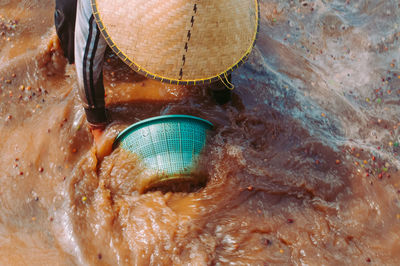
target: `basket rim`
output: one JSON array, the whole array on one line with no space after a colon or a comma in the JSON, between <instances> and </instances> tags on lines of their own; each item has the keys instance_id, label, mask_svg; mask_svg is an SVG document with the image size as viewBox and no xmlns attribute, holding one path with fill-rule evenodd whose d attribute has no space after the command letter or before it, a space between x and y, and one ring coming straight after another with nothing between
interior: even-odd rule
<instances>
[{"instance_id":1,"label":"basket rim","mask_svg":"<svg viewBox=\"0 0 400 266\"><path fill-rule=\"evenodd\" d=\"M211 129L215 126L212 123L205 119L189 115L186 115L176 114L174 115L165 115L153 117L145 119L133 124L125 129L121 132L119 133L114 142L114 146L118 145L119 142L130 132L134 130L138 127L145 124L155 121L160 120L177 119L182 118L194 120L197 120L206 123Z\"/></svg>"}]
</instances>

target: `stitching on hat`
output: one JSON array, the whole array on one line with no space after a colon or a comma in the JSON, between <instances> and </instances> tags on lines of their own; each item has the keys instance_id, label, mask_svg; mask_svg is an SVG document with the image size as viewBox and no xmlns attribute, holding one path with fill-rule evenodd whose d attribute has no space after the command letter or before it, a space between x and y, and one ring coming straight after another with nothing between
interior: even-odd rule
<instances>
[{"instance_id":1,"label":"stitching on hat","mask_svg":"<svg viewBox=\"0 0 400 266\"><path fill-rule=\"evenodd\" d=\"M179 76L179 80L182 80L183 76L183 68L186 62L186 54L188 51L189 47L189 43L192 35L191 31L193 28L195 20L195 16L197 13L197 3L195 3L193 9L194 14L192 16L190 21L191 23L191 27L188 31L187 36L187 40L185 43L184 48L184 52L182 58L182 65L180 69Z\"/></svg>"}]
</instances>

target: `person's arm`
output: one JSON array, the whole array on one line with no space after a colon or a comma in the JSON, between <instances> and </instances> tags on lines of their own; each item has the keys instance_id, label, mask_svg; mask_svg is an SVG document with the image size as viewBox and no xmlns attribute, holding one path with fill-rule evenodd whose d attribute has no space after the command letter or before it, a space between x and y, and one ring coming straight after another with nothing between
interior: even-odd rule
<instances>
[{"instance_id":1,"label":"person's arm","mask_svg":"<svg viewBox=\"0 0 400 266\"><path fill-rule=\"evenodd\" d=\"M75 30L75 60L78 82L79 95L86 114L87 121L88 121L92 130L98 131L104 129L107 123L107 119L105 107L103 76L102 71L105 52L107 45L101 33L98 28L92 13L91 5L89 0L78 0Z\"/></svg>"}]
</instances>

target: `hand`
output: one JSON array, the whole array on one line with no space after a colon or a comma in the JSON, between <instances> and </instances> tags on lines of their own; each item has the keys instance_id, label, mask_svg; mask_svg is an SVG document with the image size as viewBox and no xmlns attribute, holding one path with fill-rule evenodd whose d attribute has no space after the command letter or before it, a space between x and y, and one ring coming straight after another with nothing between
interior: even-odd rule
<instances>
[{"instance_id":1,"label":"hand","mask_svg":"<svg viewBox=\"0 0 400 266\"><path fill-rule=\"evenodd\" d=\"M102 137L105 129L105 125L89 125L89 128L94 138L94 140L97 146L100 144L101 140Z\"/></svg>"},{"instance_id":2,"label":"hand","mask_svg":"<svg viewBox=\"0 0 400 266\"><path fill-rule=\"evenodd\" d=\"M114 138L112 130L110 131L106 131L105 128L105 124L104 126L100 125L89 125L89 128L94 138L95 143L96 147L96 157L99 159L97 160L101 160L106 156L112 153L112 147L114 140Z\"/></svg>"},{"instance_id":3,"label":"hand","mask_svg":"<svg viewBox=\"0 0 400 266\"><path fill-rule=\"evenodd\" d=\"M103 128L97 128L95 129L91 129L91 132L94 138L94 140L97 146L100 144L102 136L103 136L104 130Z\"/></svg>"}]
</instances>

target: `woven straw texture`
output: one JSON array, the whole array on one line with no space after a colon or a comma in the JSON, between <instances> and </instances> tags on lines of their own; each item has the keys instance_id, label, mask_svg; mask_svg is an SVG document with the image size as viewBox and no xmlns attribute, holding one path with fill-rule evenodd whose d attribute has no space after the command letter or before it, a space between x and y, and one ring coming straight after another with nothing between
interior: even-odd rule
<instances>
[{"instance_id":1,"label":"woven straw texture","mask_svg":"<svg viewBox=\"0 0 400 266\"><path fill-rule=\"evenodd\" d=\"M236 68L246 60L254 44L258 29L259 12L257 0L130 0L91 0L94 14L100 29L109 45L120 58L135 70L145 75L165 82L183 84L204 83L213 81Z\"/></svg>"}]
</instances>

